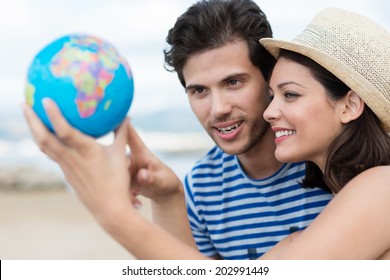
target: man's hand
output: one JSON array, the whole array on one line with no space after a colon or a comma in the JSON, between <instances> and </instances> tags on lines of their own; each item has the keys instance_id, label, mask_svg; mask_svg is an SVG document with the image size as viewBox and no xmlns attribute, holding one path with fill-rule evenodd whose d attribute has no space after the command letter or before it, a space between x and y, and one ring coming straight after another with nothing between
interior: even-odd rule
<instances>
[{"instance_id":1,"label":"man's hand","mask_svg":"<svg viewBox=\"0 0 390 280\"><path fill-rule=\"evenodd\" d=\"M181 181L174 172L173 170L166 165L149 150L140 137L133 126L129 123L128 128L128 144L130 147L130 159L131 163L130 168L131 177L132 177L131 187L134 197L139 194L149 198L155 203L159 205L164 205L174 203L176 198L183 195L183 189ZM139 200L134 200L133 204L140 204Z\"/></svg>"},{"instance_id":2,"label":"man's hand","mask_svg":"<svg viewBox=\"0 0 390 280\"><path fill-rule=\"evenodd\" d=\"M130 171L132 180L131 184L133 204L140 204L139 200L135 199L136 195L141 194L151 199L153 221L184 242L194 248L196 247L190 228L185 201L184 190L181 181L174 172L150 151L143 142L132 125L128 124L128 144L131 150L130 157L131 164Z\"/></svg>"}]
</instances>

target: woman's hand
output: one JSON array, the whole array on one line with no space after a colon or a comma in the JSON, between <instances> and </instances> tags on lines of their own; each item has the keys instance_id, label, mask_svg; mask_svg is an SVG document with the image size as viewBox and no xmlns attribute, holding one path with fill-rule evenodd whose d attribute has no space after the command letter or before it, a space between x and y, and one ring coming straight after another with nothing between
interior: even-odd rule
<instances>
[{"instance_id":1,"label":"woman's hand","mask_svg":"<svg viewBox=\"0 0 390 280\"><path fill-rule=\"evenodd\" d=\"M64 118L56 104L51 99L44 99L44 107L54 130L55 134L51 133L41 121L30 107L25 104L23 110L34 139L40 149L52 159L59 164L64 174L66 179L74 189L80 199L98 220L102 222L109 217L111 212L123 207L131 209L130 177L129 170L129 160L126 155L127 129L128 119L125 120L115 133L115 137L114 141L111 145L107 146L100 144L93 138L86 135L71 127Z\"/></svg>"}]
</instances>

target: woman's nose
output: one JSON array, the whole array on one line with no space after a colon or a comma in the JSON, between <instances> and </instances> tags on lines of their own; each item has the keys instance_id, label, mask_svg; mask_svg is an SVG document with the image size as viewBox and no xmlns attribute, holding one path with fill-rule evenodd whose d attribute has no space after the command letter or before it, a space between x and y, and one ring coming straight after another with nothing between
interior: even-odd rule
<instances>
[{"instance_id":1,"label":"woman's nose","mask_svg":"<svg viewBox=\"0 0 390 280\"><path fill-rule=\"evenodd\" d=\"M280 111L277 107L274 101L274 100L270 102L270 103L266 109L263 114L263 118L268 122L270 123L275 120L279 118L280 116Z\"/></svg>"}]
</instances>

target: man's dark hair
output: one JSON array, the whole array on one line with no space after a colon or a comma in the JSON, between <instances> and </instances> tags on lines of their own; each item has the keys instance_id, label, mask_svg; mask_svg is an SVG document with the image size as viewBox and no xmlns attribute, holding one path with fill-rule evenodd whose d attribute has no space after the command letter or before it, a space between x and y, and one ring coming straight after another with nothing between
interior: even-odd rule
<instances>
[{"instance_id":1,"label":"man's dark hair","mask_svg":"<svg viewBox=\"0 0 390 280\"><path fill-rule=\"evenodd\" d=\"M166 40L170 47L164 51L165 59L165 68L169 71L176 71L182 85L185 86L185 82L182 71L185 64L190 56L209 50L221 47L228 43L240 41L245 41L248 47L250 59L253 65L258 67L267 81L274 64L276 60L260 45L259 40L266 37L272 37L272 32L271 27L264 13L253 1L247 0L206 0L197 2L193 5L183 14L178 18L173 28L169 30Z\"/></svg>"}]
</instances>

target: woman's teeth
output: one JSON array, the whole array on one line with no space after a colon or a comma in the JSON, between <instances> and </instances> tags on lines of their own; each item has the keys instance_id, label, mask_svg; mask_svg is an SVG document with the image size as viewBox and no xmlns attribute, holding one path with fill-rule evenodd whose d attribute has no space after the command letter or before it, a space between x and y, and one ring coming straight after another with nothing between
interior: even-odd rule
<instances>
[{"instance_id":1,"label":"woman's teeth","mask_svg":"<svg viewBox=\"0 0 390 280\"><path fill-rule=\"evenodd\" d=\"M276 131L275 133L276 137L277 138L285 136L291 135L296 133L296 131L288 130L284 130L280 131Z\"/></svg>"}]
</instances>

